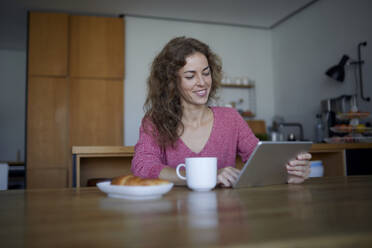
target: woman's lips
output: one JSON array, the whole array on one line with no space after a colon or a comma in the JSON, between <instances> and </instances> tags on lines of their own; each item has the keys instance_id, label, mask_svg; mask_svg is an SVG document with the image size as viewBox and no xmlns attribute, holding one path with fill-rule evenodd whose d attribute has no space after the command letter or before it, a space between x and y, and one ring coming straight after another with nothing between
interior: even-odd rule
<instances>
[{"instance_id":1,"label":"woman's lips","mask_svg":"<svg viewBox=\"0 0 372 248\"><path fill-rule=\"evenodd\" d=\"M205 90L196 91L195 94L196 94L201 97L202 97L206 96L207 92L206 88Z\"/></svg>"}]
</instances>

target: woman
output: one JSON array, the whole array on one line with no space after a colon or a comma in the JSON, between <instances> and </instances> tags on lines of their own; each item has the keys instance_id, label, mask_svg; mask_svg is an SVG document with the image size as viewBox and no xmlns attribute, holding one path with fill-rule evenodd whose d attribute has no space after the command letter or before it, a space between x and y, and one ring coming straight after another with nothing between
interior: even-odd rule
<instances>
[{"instance_id":1,"label":"woman","mask_svg":"<svg viewBox=\"0 0 372 248\"><path fill-rule=\"evenodd\" d=\"M135 155L132 161L132 172L138 176L148 178L159 178L169 180L179 184L186 183L177 177L175 169L179 163L184 163L186 157L218 157L218 172L217 183L223 186L231 187L237 179L239 172L235 167L236 154L240 155L243 161L247 160L259 141L252 132L249 127L236 110L229 108L208 106L209 101L214 98L220 84L222 69L220 60L210 49L207 45L195 39L182 37L170 40L153 61L150 75L148 79L148 92L145 104L146 114L142 121L139 140L135 147ZM291 161L287 164L288 178L288 183L301 183L307 178L310 170L308 161L312 156L307 153L298 155L296 160Z\"/></svg>"}]
</instances>

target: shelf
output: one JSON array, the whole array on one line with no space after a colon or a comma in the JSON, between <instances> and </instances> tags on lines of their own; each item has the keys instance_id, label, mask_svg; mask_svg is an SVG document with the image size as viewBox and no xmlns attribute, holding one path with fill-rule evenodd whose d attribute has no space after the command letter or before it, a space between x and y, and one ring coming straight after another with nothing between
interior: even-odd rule
<instances>
[{"instance_id":1,"label":"shelf","mask_svg":"<svg viewBox=\"0 0 372 248\"><path fill-rule=\"evenodd\" d=\"M325 142L330 144L355 143L371 143L372 141L372 137L363 137L365 136L356 137L350 136L338 137L334 136L336 137L326 138L325 137Z\"/></svg>"},{"instance_id":2,"label":"shelf","mask_svg":"<svg viewBox=\"0 0 372 248\"><path fill-rule=\"evenodd\" d=\"M339 126L335 126L330 128L331 131L335 133L362 133L371 132L372 130L372 128L371 127L359 126L361 127L357 126L346 125L343 125Z\"/></svg>"},{"instance_id":3,"label":"shelf","mask_svg":"<svg viewBox=\"0 0 372 248\"><path fill-rule=\"evenodd\" d=\"M338 118L336 119L344 120L357 119L361 118L365 118L369 116L369 112L348 112L346 113L338 113L336 117Z\"/></svg>"},{"instance_id":4,"label":"shelf","mask_svg":"<svg viewBox=\"0 0 372 248\"><path fill-rule=\"evenodd\" d=\"M249 85L233 84L221 84L221 87L230 88L245 88L249 89L250 88L254 88L254 85Z\"/></svg>"}]
</instances>

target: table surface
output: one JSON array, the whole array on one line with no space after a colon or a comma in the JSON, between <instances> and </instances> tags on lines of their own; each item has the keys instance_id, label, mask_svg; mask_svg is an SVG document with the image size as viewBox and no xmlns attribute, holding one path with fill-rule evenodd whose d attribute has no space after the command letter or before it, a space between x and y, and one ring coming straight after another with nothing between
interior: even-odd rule
<instances>
[{"instance_id":1,"label":"table surface","mask_svg":"<svg viewBox=\"0 0 372 248\"><path fill-rule=\"evenodd\" d=\"M109 198L95 187L75 189L21 190L0 191L0 233L1 247L372 247L372 176L356 176L354 177L312 178L300 185L280 185L239 189L217 189L204 193L193 192L185 187L175 187L160 199L138 201Z\"/></svg>"}]
</instances>

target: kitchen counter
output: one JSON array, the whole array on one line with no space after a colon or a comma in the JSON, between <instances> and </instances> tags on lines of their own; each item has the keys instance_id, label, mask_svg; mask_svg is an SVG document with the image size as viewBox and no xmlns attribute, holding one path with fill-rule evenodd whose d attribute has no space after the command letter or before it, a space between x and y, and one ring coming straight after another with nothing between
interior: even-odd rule
<instances>
[{"instance_id":1,"label":"kitchen counter","mask_svg":"<svg viewBox=\"0 0 372 248\"><path fill-rule=\"evenodd\" d=\"M72 148L73 160L72 186L76 187L85 186L89 178L110 178L114 175L130 173L131 160L134 154L134 146L75 146ZM346 158L345 151L348 149L372 149L372 143L361 143L339 144L328 144L323 143L319 144L313 144L309 152L313 155L313 160L322 160L324 168L324 176L343 176L347 175L346 168ZM237 160L237 167L241 168L243 165L239 157Z\"/></svg>"},{"instance_id":2,"label":"kitchen counter","mask_svg":"<svg viewBox=\"0 0 372 248\"><path fill-rule=\"evenodd\" d=\"M319 152L336 151L348 149L371 149L372 147L372 143L350 143L336 144L318 143L314 143L311 148L310 152Z\"/></svg>"},{"instance_id":3,"label":"kitchen counter","mask_svg":"<svg viewBox=\"0 0 372 248\"><path fill-rule=\"evenodd\" d=\"M347 165L346 150L355 150L368 149L372 149L372 143L352 143L334 144L330 144L322 143L320 144L313 144L309 152L312 154L312 160L321 160L323 164L324 172L324 176L344 176L348 175L347 170Z\"/></svg>"}]
</instances>

